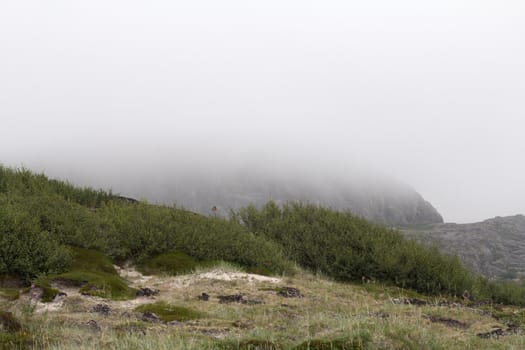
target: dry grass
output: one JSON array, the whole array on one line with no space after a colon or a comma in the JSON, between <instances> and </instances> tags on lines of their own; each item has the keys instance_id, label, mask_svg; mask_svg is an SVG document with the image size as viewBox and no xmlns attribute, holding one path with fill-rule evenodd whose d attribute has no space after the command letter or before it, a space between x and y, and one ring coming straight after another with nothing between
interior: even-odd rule
<instances>
[{"instance_id":1,"label":"dry grass","mask_svg":"<svg viewBox=\"0 0 525 350\"><path fill-rule=\"evenodd\" d=\"M480 310L461 306L440 306L432 304L425 306L416 306L393 303L394 298L402 298L406 292L377 285L354 285L337 283L320 276L300 272L296 276L271 279L245 274L230 266L219 270L207 269L194 274L173 277L157 276L146 278L130 269L119 271L129 279L132 288L151 287L160 289L160 296L123 301L115 301L71 292L64 300L47 305L33 302L24 297L17 301L4 301L2 309L13 311L26 327L32 338L34 348L61 349L243 349L242 344L252 340L270 341L280 349L292 349L302 343L313 340L312 346L329 340L352 339L353 348L378 349L525 349L525 338L520 335L509 335L497 340L480 339L476 334L489 331L496 327L506 328L506 325ZM183 306L204 314L204 318L171 324L142 322L140 313L133 311L139 305L158 302ZM299 288L304 298L285 298L274 292L279 285ZM219 304L218 295L242 294L247 303ZM465 328L454 327L443 323L431 321L430 316L449 318L466 324ZM111 308L111 313L106 315L90 312L94 305L106 302ZM101 330L95 330L86 324L95 319ZM201 301L196 297L206 292L211 298L207 301Z\"/></svg>"}]
</instances>

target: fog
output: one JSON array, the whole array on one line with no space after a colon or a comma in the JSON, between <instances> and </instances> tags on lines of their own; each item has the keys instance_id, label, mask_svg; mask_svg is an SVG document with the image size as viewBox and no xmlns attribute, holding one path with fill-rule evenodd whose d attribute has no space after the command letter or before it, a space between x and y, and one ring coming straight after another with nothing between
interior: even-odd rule
<instances>
[{"instance_id":1,"label":"fog","mask_svg":"<svg viewBox=\"0 0 525 350\"><path fill-rule=\"evenodd\" d=\"M444 0L440 1L330 1L266 0L125 1L7 0L0 2L0 163L28 168L81 184L128 192L153 184L158 194L178 176L195 172L215 175L252 167L306 176L327 174L343 178L383 176L411 185L438 209L446 221L469 222L525 212L525 1Z\"/></svg>"}]
</instances>

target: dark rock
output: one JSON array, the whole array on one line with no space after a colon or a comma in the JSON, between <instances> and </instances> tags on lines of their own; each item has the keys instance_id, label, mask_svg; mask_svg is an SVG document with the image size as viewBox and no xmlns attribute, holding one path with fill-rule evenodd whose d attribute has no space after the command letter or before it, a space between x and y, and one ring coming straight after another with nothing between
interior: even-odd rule
<instances>
[{"instance_id":1,"label":"dark rock","mask_svg":"<svg viewBox=\"0 0 525 350\"><path fill-rule=\"evenodd\" d=\"M244 322L239 320L234 322L233 321L232 325L237 328L244 329L248 329L252 327L253 326L252 323L248 322Z\"/></svg>"},{"instance_id":2,"label":"dark rock","mask_svg":"<svg viewBox=\"0 0 525 350\"><path fill-rule=\"evenodd\" d=\"M291 287L281 287L277 293L279 295L288 298L302 298L303 296L298 289Z\"/></svg>"},{"instance_id":3,"label":"dark rock","mask_svg":"<svg viewBox=\"0 0 525 350\"><path fill-rule=\"evenodd\" d=\"M151 312L147 311L142 314L141 320L145 322L157 323L161 322L160 318L155 314Z\"/></svg>"},{"instance_id":4,"label":"dark rock","mask_svg":"<svg viewBox=\"0 0 525 350\"><path fill-rule=\"evenodd\" d=\"M137 290L136 295L138 297L146 297L155 296L159 294L159 290L158 289L145 287L146 288L139 288L141 289Z\"/></svg>"},{"instance_id":5,"label":"dark rock","mask_svg":"<svg viewBox=\"0 0 525 350\"><path fill-rule=\"evenodd\" d=\"M91 320L86 323L86 324L91 331L96 332L101 332L101 328L95 320Z\"/></svg>"},{"instance_id":6,"label":"dark rock","mask_svg":"<svg viewBox=\"0 0 525 350\"><path fill-rule=\"evenodd\" d=\"M91 310L92 312L99 313L105 315L109 315L109 314L111 311L110 307L106 304L96 304Z\"/></svg>"},{"instance_id":7,"label":"dark rock","mask_svg":"<svg viewBox=\"0 0 525 350\"><path fill-rule=\"evenodd\" d=\"M230 295L218 296L219 300L219 303L223 304L230 303L246 303L246 301L241 294L238 294L234 295Z\"/></svg>"},{"instance_id":8,"label":"dark rock","mask_svg":"<svg viewBox=\"0 0 525 350\"><path fill-rule=\"evenodd\" d=\"M465 323L460 321L449 318L444 317L430 316L426 316L426 315L422 317L424 317L428 319L433 323L439 323L455 328L460 328L464 329L468 328L468 324Z\"/></svg>"},{"instance_id":9,"label":"dark rock","mask_svg":"<svg viewBox=\"0 0 525 350\"><path fill-rule=\"evenodd\" d=\"M197 299L203 301L208 301L209 299L209 295L206 293L202 293L201 295L197 296Z\"/></svg>"},{"instance_id":10,"label":"dark rock","mask_svg":"<svg viewBox=\"0 0 525 350\"><path fill-rule=\"evenodd\" d=\"M500 328L498 328L489 332L483 333L478 333L477 336L483 339L498 339L502 336L504 335L504 331Z\"/></svg>"}]
</instances>

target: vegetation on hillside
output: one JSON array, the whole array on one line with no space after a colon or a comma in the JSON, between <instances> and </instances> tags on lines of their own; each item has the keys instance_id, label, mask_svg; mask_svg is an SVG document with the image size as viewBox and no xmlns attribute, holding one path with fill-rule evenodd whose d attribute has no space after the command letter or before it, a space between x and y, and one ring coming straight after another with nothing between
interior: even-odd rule
<instances>
[{"instance_id":1,"label":"vegetation on hillside","mask_svg":"<svg viewBox=\"0 0 525 350\"><path fill-rule=\"evenodd\" d=\"M77 187L22 169L16 170L0 166L0 276L17 276L29 282L40 276L39 281L48 281L53 275L86 283L98 292L104 284L116 287L118 297L132 296L132 291L119 287L119 280L110 281L115 271L102 271L96 266L79 268L79 256L97 251L108 257L107 264L131 261L138 265L160 271L178 273L172 266L163 266L186 256L197 261L227 261L243 267L247 270L278 274L291 271L294 263L313 271L319 271L339 281L375 280L428 294L460 295L467 289L476 299L489 298L499 302L525 304L525 289L513 284L500 285L476 276L463 267L458 258L441 253L434 247L428 247L406 239L397 231L375 225L351 214L311 205L289 204L280 207L271 202L259 210L252 206L233 213L229 220L199 215L180 208L128 202L110 192Z\"/></svg>"},{"instance_id":2,"label":"vegetation on hillside","mask_svg":"<svg viewBox=\"0 0 525 350\"><path fill-rule=\"evenodd\" d=\"M74 252L71 247L98 250L115 262L132 261L140 264L162 253L179 251L199 260L224 260L250 268L267 270L273 273L280 273L291 270L291 265L284 256L278 244L249 232L246 228L234 222L217 218L209 218L178 208L139 203L131 204L108 192L94 190L87 188L77 188L67 183L47 179L45 175L36 174L24 169L15 170L0 166L0 275L13 275L29 281L41 274L56 274L75 269Z\"/></svg>"}]
</instances>

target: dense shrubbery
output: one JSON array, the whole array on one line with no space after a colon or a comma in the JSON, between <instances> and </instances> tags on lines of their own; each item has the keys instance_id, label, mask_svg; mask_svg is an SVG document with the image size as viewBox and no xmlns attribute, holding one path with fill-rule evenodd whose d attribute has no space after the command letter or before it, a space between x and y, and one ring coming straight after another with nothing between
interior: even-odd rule
<instances>
[{"instance_id":1,"label":"dense shrubbery","mask_svg":"<svg viewBox=\"0 0 525 350\"><path fill-rule=\"evenodd\" d=\"M437 248L427 247L405 239L399 232L375 225L352 215L310 205L290 204L280 207L271 202L259 210L250 206L233 214L230 220L205 217L182 209L123 201L109 192L82 189L23 170L13 170L0 166L0 275L16 275L28 281L43 273L52 276L67 270L70 278L84 281L88 271L94 284L101 283L91 271L78 268L78 248L93 249L101 252L116 262L131 260L143 266L153 258L167 252L184 253L198 260L224 260L243 266L248 270L278 273L290 271L293 261L308 269L320 271L340 281L360 281L363 277L430 294L461 294L466 288L477 298L491 298L496 301L517 304L525 304L525 287L514 284L497 284L473 275L466 270L457 258L440 253Z\"/></svg>"},{"instance_id":2,"label":"dense shrubbery","mask_svg":"<svg viewBox=\"0 0 525 350\"><path fill-rule=\"evenodd\" d=\"M467 289L478 299L489 298L501 303L525 304L525 287L512 283L496 283L473 275L461 263L457 257L441 253L436 247L425 246L405 238L397 231L375 225L353 215L311 205L289 204L280 207L271 202L259 210L252 206L243 209L233 215L233 219L243 224L251 231L280 243L289 257L301 265L314 271L318 270L341 281L359 281L363 278L381 281L429 294L445 294L460 295Z\"/></svg>"},{"instance_id":3,"label":"dense shrubbery","mask_svg":"<svg viewBox=\"0 0 525 350\"><path fill-rule=\"evenodd\" d=\"M37 175L25 170L13 170L0 166L0 275L11 274L31 279L42 273L54 273L63 271L71 261L71 252L68 246L99 250L117 262L132 260L140 263L159 254L172 251L180 251L200 260L224 260L254 269L261 269L279 273L290 270L291 266L284 257L280 247L267 239L253 235L238 223L216 218L208 218L182 209L138 203L131 204L110 193L88 189L77 189L70 184L48 179L43 175Z\"/></svg>"},{"instance_id":4,"label":"dense shrubbery","mask_svg":"<svg viewBox=\"0 0 525 350\"><path fill-rule=\"evenodd\" d=\"M301 265L313 270L318 270L341 281L359 281L363 278L389 282L398 286L432 294L443 293L460 294L466 289L471 289L472 281L469 273L456 258L442 254L435 248L426 247L405 239L399 232L375 225L353 215L311 205L287 204L281 208L271 201L260 210L251 206L239 211L236 218L245 224L250 231L279 242L285 249L286 254Z\"/></svg>"}]
</instances>

